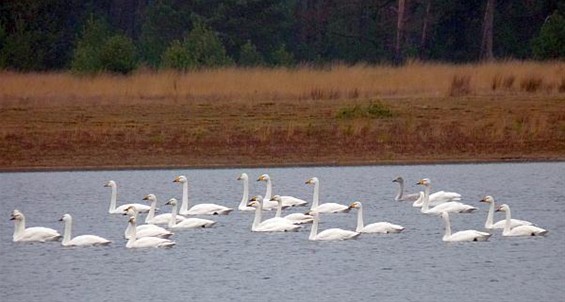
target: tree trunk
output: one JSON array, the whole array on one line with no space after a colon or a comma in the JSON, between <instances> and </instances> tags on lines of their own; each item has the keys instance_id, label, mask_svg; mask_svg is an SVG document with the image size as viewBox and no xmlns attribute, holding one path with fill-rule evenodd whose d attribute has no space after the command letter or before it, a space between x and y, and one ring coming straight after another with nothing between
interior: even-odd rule
<instances>
[{"instance_id":1,"label":"tree trunk","mask_svg":"<svg viewBox=\"0 0 565 302\"><path fill-rule=\"evenodd\" d=\"M486 61L491 61L494 59L493 52L493 24L495 5L495 0L487 0L487 5L486 5L484 21L483 26L483 33L481 47L481 60Z\"/></svg>"},{"instance_id":2,"label":"tree trunk","mask_svg":"<svg viewBox=\"0 0 565 302\"><path fill-rule=\"evenodd\" d=\"M424 55L426 51L427 31L429 22L431 6L431 0L426 0L426 8L422 27L422 31L420 43L420 57L421 59Z\"/></svg>"},{"instance_id":3,"label":"tree trunk","mask_svg":"<svg viewBox=\"0 0 565 302\"><path fill-rule=\"evenodd\" d=\"M404 26L404 17L406 0L398 0L397 21L397 30L395 50L395 59L396 63L400 63L402 60L402 48L401 50L402 45Z\"/></svg>"}]
</instances>

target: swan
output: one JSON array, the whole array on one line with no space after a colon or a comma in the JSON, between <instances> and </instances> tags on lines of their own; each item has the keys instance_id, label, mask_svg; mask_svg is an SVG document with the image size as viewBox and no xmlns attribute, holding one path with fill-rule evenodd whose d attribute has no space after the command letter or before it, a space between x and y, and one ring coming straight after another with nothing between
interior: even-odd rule
<instances>
[{"instance_id":1,"label":"swan","mask_svg":"<svg viewBox=\"0 0 565 302\"><path fill-rule=\"evenodd\" d=\"M489 209L486 222L485 223L485 229L504 229L506 220L501 220L493 224L493 220L495 209L495 199L491 196L486 196L479 202L484 202L489 204ZM531 222L522 220L515 219L511 219L511 223L510 228L513 228L520 225L533 225Z\"/></svg>"},{"instance_id":2,"label":"swan","mask_svg":"<svg viewBox=\"0 0 565 302\"><path fill-rule=\"evenodd\" d=\"M395 179L391 181L399 184L399 189L398 187L397 193L394 199L397 201L415 201L418 199L419 195L418 193L406 194L404 192L404 179L400 176Z\"/></svg>"},{"instance_id":3,"label":"swan","mask_svg":"<svg viewBox=\"0 0 565 302\"><path fill-rule=\"evenodd\" d=\"M287 207L304 206L308 203L307 202L301 199L291 196L279 196L282 200L282 206L286 208ZM267 174L263 174L256 180L259 181L265 181L267 184L267 189L265 197L268 201L268 203L272 202L271 197L272 199L271 193L272 195L272 182L270 176Z\"/></svg>"},{"instance_id":4,"label":"swan","mask_svg":"<svg viewBox=\"0 0 565 302\"><path fill-rule=\"evenodd\" d=\"M259 181L266 181L267 185L266 186L266 190L264 198L262 201L262 209L265 210L269 210L269 211L277 208L278 207L278 203L274 201L270 200L272 199L272 183L269 176L267 174L263 174L256 180ZM283 208L289 207L283 204Z\"/></svg>"},{"instance_id":5,"label":"swan","mask_svg":"<svg viewBox=\"0 0 565 302\"><path fill-rule=\"evenodd\" d=\"M354 208L358 209L357 220L357 225L356 232L361 233L385 233L383 234L392 233L398 233L404 230L403 226L398 225L387 222L380 222L364 225L363 214L363 210L362 203L358 201L354 201L356 202L351 203L350 208Z\"/></svg>"},{"instance_id":6,"label":"swan","mask_svg":"<svg viewBox=\"0 0 565 302\"><path fill-rule=\"evenodd\" d=\"M313 222L313 216L302 213L293 213L282 217L283 218L290 221L294 224L302 224L309 223ZM277 211L275 215L275 217L281 217L282 211L282 200L280 196L281 195L274 195L271 199L272 201L276 201L278 204Z\"/></svg>"},{"instance_id":7,"label":"swan","mask_svg":"<svg viewBox=\"0 0 565 302\"><path fill-rule=\"evenodd\" d=\"M83 235L77 236L71 239L72 225L72 218L70 214L64 214L59 221L64 221L64 233L62 242L62 246L90 246L103 245L107 245L111 243L111 241L96 235Z\"/></svg>"},{"instance_id":8,"label":"swan","mask_svg":"<svg viewBox=\"0 0 565 302\"><path fill-rule=\"evenodd\" d=\"M429 206L436 206L443 203L455 201L461 201L461 196L459 193L453 192L438 191L430 194L431 188L431 180L428 178L424 178L428 184L424 185L428 188L427 195L429 199ZM423 200L419 199L413 202L413 207L423 207Z\"/></svg>"},{"instance_id":9,"label":"swan","mask_svg":"<svg viewBox=\"0 0 565 302\"><path fill-rule=\"evenodd\" d=\"M25 228L25 217L23 213L16 209L12 211L10 220L14 220L15 224L15 227L13 235L13 242L35 242L56 241L60 239L61 237L60 233L55 230L51 228L41 227L35 227Z\"/></svg>"},{"instance_id":10,"label":"swan","mask_svg":"<svg viewBox=\"0 0 565 302\"><path fill-rule=\"evenodd\" d=\"M168 224L170 219L172 219L172 214L170 213L165 213L157 215L155 215L156 206L157 200L156 196L153 194L147 194L143 199L143 200L147 200L151 202L150 210L145 219L145 223L150 224ZM186 218L180 215L176 215L176 222L180 222Z\"/></svg>"},{"instance_id":11,"label":"swan","mask_svg":"<svg viewBox=\"0 0 565 302\"><path fill-rule=\"evenodd\" d=\"M181 207L179 213L181 215L228 215L234 209L223 206L215 204L207 203L199 204L195 205L189 209L188 196L188 182L186 177L181 175L175 178L172 182L181 183L182 185L183 191Z\"/></svg>"},{"instance_id":12,"label":"swan","mask_svg":"<svg viewBox=\"0 0 565 302\"><path fill-rule=\"evenodd\" d=\"M243 195L240 203L238 207L239 211L254 211L255 209L256 208L250 207L247 206L247 205L249 198L249 179L247 174L246 173L242 173L237 179L238 180L243 180Z\"/></svg>"},{"instance_id":13,"label":"swan","mask_svg":"<svg viewBox=\"0 0 565 302\"><path fill-rule=\"evenodd\" d=\"M136 234L137 238L147 237L151 237L168 238L175 234L159 226L152 224L145 224L141 225L136 225ZM134 207L129 207L123 215L129 215L137 219L138 214ZM132 236L133 231L129 222L124 233L125 238L128 239Z\"/></svg>"},{"instance_id":14,"label":"swan","mask_svg":"<svg viewBox=\"0 0 565 302\"><path fill-rule=\"evenodd\" d=\"M150 206L145 205L137 203L131 203L122 205L118 207L116 207L117 194L117 185L115 181L111 180L104 185L104 187L111 187L112 191L111 195L111 199L110 206L108 212L111 214L123 214L126 208L130 206L132 206L136 207L137 211L140 213L144 213L149 212L150 208Z\"/></svg>"},{"instance_id":15,"label":"swan","mask_svg":"<svg viewBox=\"0 0 565 302\"><path fill-rule=\"evenodd\" d=\"M444 221L445 225L445 233L442 239L443 241L448 242L472 241L486 241L490 238L492 234L475 230L466 230L457 232L452 234L451 229L450 221L448 212L442 212L441 215Z\"/></svg>"},{"instance_id":16,"label":"swan","mask_svg":"<svg viewBox=\"0 0 565 302\"><path fill-rule=\"evenodd\" d=\"M279 232L298 231L301 227L285 219L280 217L276 217L262 221L262 200L263 200L261 196L254 196L248 204L248 206L255 208L255 214L251 229L254 232Z\"/></svg>"},{"instance_id":17,"label":"swan","mask_svg":"<svg viewBox=\"0 0 565 302\"><path fill-rule=\"evenodd\" d=\"M496 211L502 211L506 213L505 225L502 234L504 236L544 236L549 232L542 228L531 225L523 225L511 228L511 213L510 208L507 204L503 204L497 207Z\"/></svg>"},{"instance_id":18,"label":"swan","mask_svg":"<svg viewBox=\"0 0 565 302\"><path fill-rule=\"evenodd\" d=\"M177 215L177 201L175 198L171 198L165 205L171 205L172 207L171 214L173 219L170 219L168 223L168 227L173 230L177 230L193 228L208 228L213 226L216 222L211 220L198 218L187 218L179 222L175 223L175 219Z\"/></svg>"},{"instance_id":19,"label":"swan","mask_svg":"<svg viewBox=\"0 0 565 302\"><path fill-rule=\"evenodd\" d=\"M128 222L130 226L133 231L131 236L128 240L126 244L126 248L146 248L155 247L164 248L173 247L176 243L169 239L154 237L147 237L137 238L136 223L136 217L130 217Z\"/></svg>"},{"instance_id":20,"label":"swan","mask_svg":"<svg viewBox=\"0 0 565 302\"><path fill-rule=\"evenodd\" d=\"M313 216L313 223L310 234L308 240L319 241L344 240L357 238L361 234L358 232L337 228L333 228L327 229L319 233L318 232L319 216L319 212L311 211L307 213Z\"/></svg>"},{"instance_id":21,"label":"swan","mask_svg":"<svg viewBox=\"0 0 565 302\"><path fill-rule=\"evenodd\" d=\"M424 193L424 198L423 205L420 212L427 214L433 214L438 215L443 212L460 213L470 213L477 210L477 208L469 205L464 204L460 202L454 201L443 203L436 206L431 209L429 207L429 192L430 188L429 183L429 179L421 179L417 184L425 186Z\"/></svg>"},{"instance_id":22,"label":"swan","mask_svg":"<svg viewBox=\"0 0 565 302\"><path fill-rule=\"evenodd\" d=\"M319 205L319 179L316 177L312 177L306 181L306 184L314 184L313 200L310 211L315 211L319 213L335 213L350 212L350 208L347 206L335 203L326 203Z\"/></svg>"}]
</instances>

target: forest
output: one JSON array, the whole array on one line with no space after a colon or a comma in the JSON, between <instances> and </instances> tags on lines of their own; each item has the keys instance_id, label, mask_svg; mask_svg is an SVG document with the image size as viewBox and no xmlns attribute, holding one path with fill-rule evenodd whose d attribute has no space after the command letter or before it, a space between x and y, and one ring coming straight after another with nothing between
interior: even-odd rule
<instances>
[{"instance_id":1,"label":"forest","mask_svg":"<svg viewBox=\"0 0 565 302\"><path fill-rule=\"evenodd\" d=\"M433 0L194 0L5 0L0 3L0 69L22 72L71 70L86 73L104 71L126 73L142 68L149 69L170 68L184 70L230 66L293 66L299 64L322 66L327 63L360 64L395 64L413 60L459 63L513 59L557 59L565 57L565 2L556 0L497 0L469 1Z\"/></svg>"}]
</instances>

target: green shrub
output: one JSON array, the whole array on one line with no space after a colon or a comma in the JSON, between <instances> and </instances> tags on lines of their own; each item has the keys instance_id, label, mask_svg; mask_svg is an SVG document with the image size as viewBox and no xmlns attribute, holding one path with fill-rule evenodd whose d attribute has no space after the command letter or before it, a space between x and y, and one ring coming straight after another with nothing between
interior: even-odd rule
<instances>
[{"instance_id":1,"label":"green shrub","mask_svg":"<svg viewBox=\"0 0 565 302\"><path fill-rule=\"evenodd\" d=\"M293 54L289 52L286 50L286 46L283 44L271 54L271 60L273 65L278 66L290 67L294 65L295 62Z\"/></svg>"},{"instance_id":2,"label":"green shrub","mask_svg":"<svg viewBox=\"0 0 565 302\"><path fill-rule=\"evenodd\" d=\"M337 113L336 117L339 119L345 119L366 118L375 119L392 117L394 115L392 110L384 104L380 102L372 102L364 107L357 105L350 106L340 109Z\"/></svg>"},{"instance_id":3,"label":"green shrub","mask_svg":"<svg viewBox=\"0 0 565 302\"><path fill-rule=\"evenodd\" d=\"M565 18L556 10L546 21L543 25L538 36L532 41L532 48L534 57L538 59L548 59L565 58Z\"/></svg>"},{"instance_id":4,"label":"green shrub","mask_svg":"<svg viewBox=\"0 0 565 302\"><path fill-rule=\"evenodd\" d=\"M196 66L196 62L191 56L187 49L183 46L181 42L175 39L171 44L165 51L162 56L161 61L161 66L164 68L181 70L185 71Z\"/></svg>"},{"instance_id":5,"label":"green shrub","mask_svg":"<svg viewBox=\"0 0 565 302\"><path fill-rule=\"evenodd\" d=\"M258 66L264 64L263 59L261 55L257 50L255 46L249 40L241 47L239 55L239 62L238 60L239 65L249 67Z\"/></svg>"},{"instance_id":6,"label":"green shrub","mask_svg":"<svg viewBox=\"0 0 565 302\"><path fill-rule=\"evenodd\" d=\"M74 49L73 58L71 64L71 71L79 73L93 73L101 71L105 68L104 67L101 61L100 56L101 48L105 45L106 41L110 35L110 31L109 27L105 21L91 17L87 22L79 39L76 48Z\"/></svg>"},{"instance_id":7,"label":"green shrub","mask_svg":"<svg viewBox=\"0 0 565 302\"><path fill-rule=\"evenodd\" d=\"M224 47L214 31L210 29L201 23L197 22L187 36L183 44L188 51L190 55L195 61L197 68L208 67L206 68L215 67L220 67L233 64L233 61L227 55Z\"/></svg>"},{"instance_id":8,"label":"green shrub","mask_svg":"<svg viewBox=\"0 0 565 302\"><path fill-rule=\"evenodd\" d=\"M132 40L123 35L114 35L107 40L100 51L100 61L105 71L117 73L127 74L134 70L137 66L136 55L136 49Z\"/></svg>"}]
</instances>

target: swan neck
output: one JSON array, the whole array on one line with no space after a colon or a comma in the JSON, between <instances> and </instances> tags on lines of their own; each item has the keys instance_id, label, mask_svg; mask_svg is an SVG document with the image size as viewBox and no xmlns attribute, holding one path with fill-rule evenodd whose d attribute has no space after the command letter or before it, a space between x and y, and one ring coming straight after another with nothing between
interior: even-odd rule
<instances>
[{"instance_id":1,"label":"swan neck","mask_svg":"<svg viewBox=\"0 0 565 302\"><path fill-rule=\"evenodd\" d=\"M152 200L149 212L148 213L145 220L145 223L149 223L150 220L154 218L156 209L156 205L157 201L156 199L154 200Z\"/></svg>"},{"instance_id":2,"label":"swan neck","mask_svg":"<svg viewBox=\"0 0 565 302\"><path fill-rule=\"evenodd\" d=\"M444 239L450 237L451 235L451 228L450 223L449 216L445 215L443 218L445 223L445 232Z\"/></svg>"},{"instance_id":3,"label":"swan neck","mask_svg":"<svg viewBox=\"0 0 565 302\"><path fill-rule=\"evenodd\" d=\"M125 231L125 235L126 239L130 239L128 238L132 237L132 233L133 231L130 223L128 221L128 224Z\"/></svg>"},{"instance_id":4,"label":"swan neck","mask_svg":"<svg viewBox=\"0 0 565 302\"><path fill-rule=\"evenodd\" d=\"M189 183L185 182L181 185L183 186L182 201L180 209L180 212L183 213L187 211L189 206L188 201L188 184Z\"/></svg>"},{"instance_id":5,"label":"swan neck","mask_svg":"<svg viewBox=\"0 0 565 302\"><path fill-rule=\"evenodd\" d=\"M14 230L13 239L15 239L21 235L24 232L25 228L25 217L23 217L22 220L16 220L15 222L15 226Z\"/></svg>"},{"instance_id":6,"label":"swan neck","mask_svg":"<svg viewBox=\"0 0 565 302\"><path fill-rule=\"evenodd\" d=\"M312 204L311 209L318 207L319 203L319 182L316 182L314 185L313 201Z\"/></svg>"},{"instance_id":7,"label":"swan neck","mask_svg":"<svg viewBox=\"0 0 565 302\"><path fill-rule=\"evenodd\" d=\"M260 202L259 205L256 207L255 212L254 220L252 225L252 229L254 232L261 222L262 218L262 205Z\"/></svg>"},{"instance_id":8,"label":"swan neck","mask_svg":"<svg viewBox=\"0 0 565 302\"><path fill-rule=\"evenodd\" d=\"M395 200L401 200L403 198L404 184L403 182L398 182L399 186L397 190L397 194L396 195Z\"/></svg>"},{"instance_id":9,"label":"swan neck","mask_svg":"<svg viewBox=\"0 0 565 302\"><path fill-rule=\"evenodd\" d=\"M266 200L270 200L272 197L272 183L270 178L268 178L267 181L267 186L266 190L265 197Z\"/></svg>"},{"instance_id":10,"label":"swan neck","mask_svg":"<svg viewBox=\"0 0 565 302\"><path fill-rule=\"evenodd\" d=\"M117 186L112 186L111 189L111 200L110 204L109 213L113 213L116 209L117 195Z\"/></svg>"},{"instance_id":11,"label":"swan neck","mask_svg":"<svg viewBox=\"0 0 565 302\"><path fill-rule=\"evenodd\" d=\"M177 206L175 203L171 208L171 217L168 223L169 228L170 228L174 227L176 223L177 210Z\"/></svg>"},{"instance_id":12,"label":"swan neck","mask_svg":"<svg viewBox=\"0 0 565 302\"><path fill-rule=\"evenodd\" d=\"M310 233L309 238L310 240L314 240L316 238L318 231L319 218L319 214L317 215L313 215L313 224L312 224Z\"/></svg>"},{"instance_id":13,"label":"swan neck","mask_svg":"<svg viewBox=\"0 0 565 302\"><path fill-rule=\"evenodd\" d=\"M429 185L426 185L424 189L424 196L423 205L421 209L421 212L424 213L428 211L429 209L429 197L430 189Z\"/></svg>"},{"instance_id":14,"label":"swan neck","mask_svg":"<svg viewBox=\"0 0 565 302\"><path fill-rule=\"evenodd\" d=\"M503 233L506 233L510 231L511 229L511 212L509 206L506 210L505 217L505 223Z\"/></svg>"},{"instance_id":15,"label":"swan neck","mask_svg":"<svg viewBox=\"0 0 565 302\"><path fill-rule=\"evenodd\" d=\"M243 194L242 199L239 205L239 209L242 210L246 208L247 203L249 199L249 183L247 179L244 179L243 184Z\"/></svg>"},{"instance_id":16,"label":"swan neck","mask_svg":"<svg viewBox=\"0 0 565 302\"><path fill-rule=\"evenodd\" d=\"M132 230L129 238L126 244L126 247L129 248L134 244L137 239L137 234L136 223L132 222L129 222L129 225L131 229Z\"/></svg>"},{"instance_id":17,"label":"swan neck","mask_svg":"<svg viewBox=\"0 0 565 302\"><path fill-rule=\"evenodd\" d=\"M72 220L68 219L70 220L65 221L64 229L64 233L62 243L62 245L66 245L71 239L72 225Z\"/></svg>"},{"instance_id":18,"label":"swan neck","mask_svg":"<svg viewBox=\"0 0 565 302\"><path fill-rule=\"evenodd\" d=\"M485 224L485 228L492 228L494 221L494 217L495 205L494 201L489 204L489 210L487 215L487 219Z\"/></svg>"},{"instance_id":19,"label":"swan neck","mask_svg":"<svg viewBox=\"0 0 565 302\"><path fill-rule=\"evenodd\" d=\"M358 210L357 217L357 227L356 232L360 232L363 228L364 226L363 213L363 209L361 206Z\"/></svg>"},{"instance_id":20,"label":"swan neck","mask_svg":"<svg viewBox=\"0 0 565 302\"><path fill-rule=\"evenodd\" d=\"M277 208L276 212L275 217L281 217L282 213L282 201L278 201Z\"/></svg>"}]
</instances>

